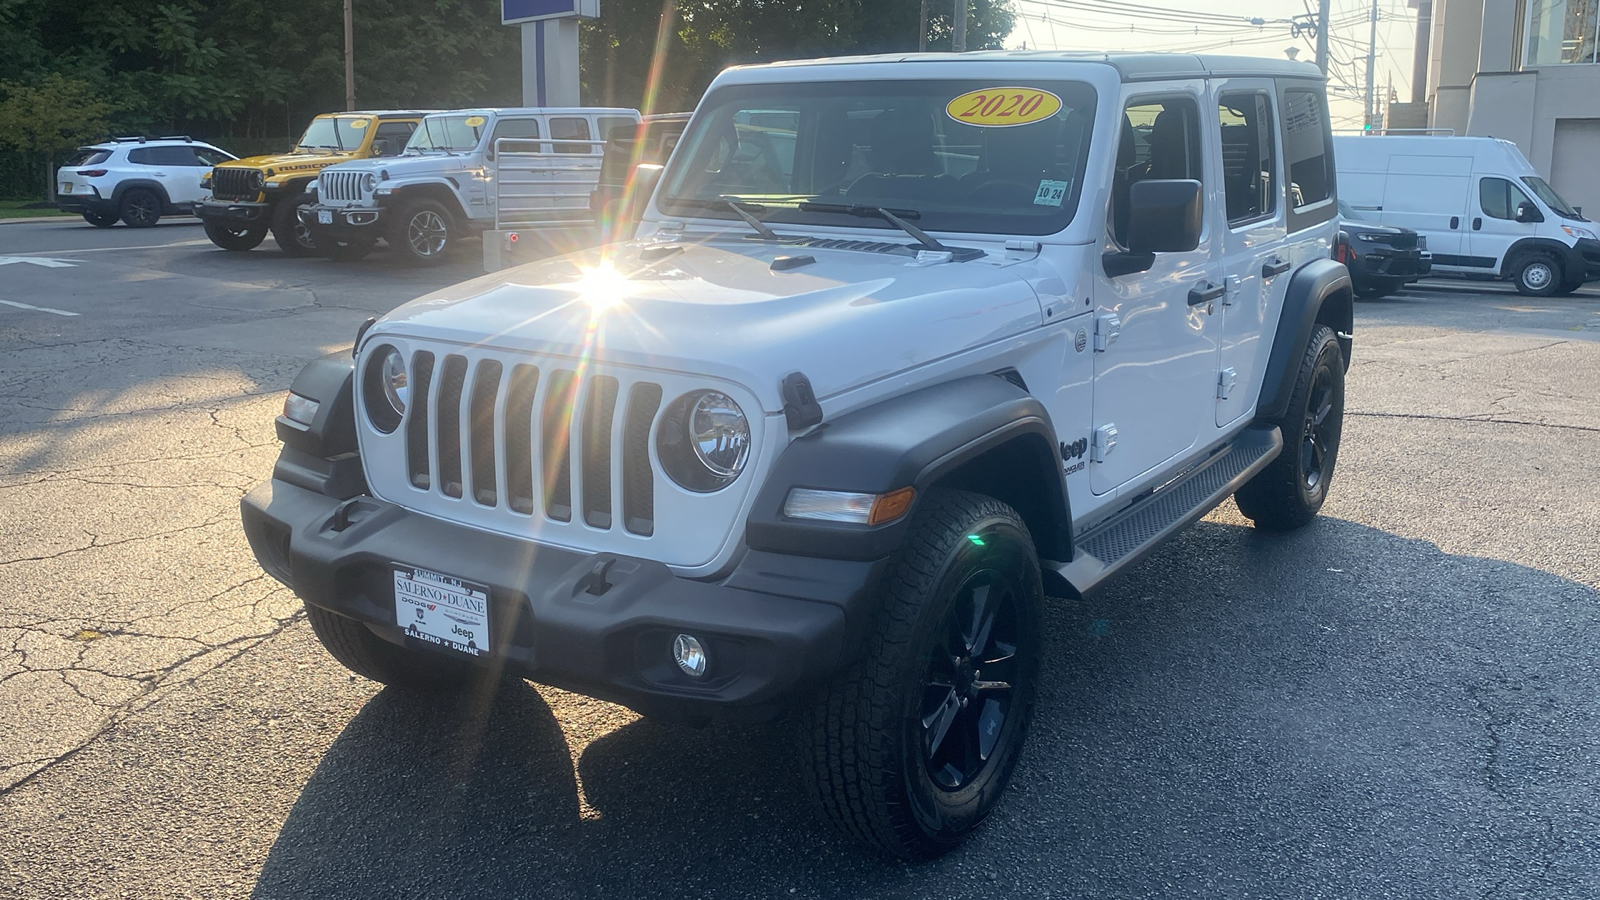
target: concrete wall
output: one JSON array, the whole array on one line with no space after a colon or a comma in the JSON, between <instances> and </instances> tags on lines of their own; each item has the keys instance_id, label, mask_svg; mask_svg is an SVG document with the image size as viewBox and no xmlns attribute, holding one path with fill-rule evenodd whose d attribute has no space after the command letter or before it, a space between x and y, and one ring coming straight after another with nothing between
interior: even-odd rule
<instances>
[{"instance_id":1,"label":"concrete wall","mask_svg":"<svg viewBox=\"0 0 1600 900\"><path fill-rule=\"evenodd\" d=\"M1435 61L1430 67L1430 94L1433 100L1430 127L1454 129L1458 134L1466 133L1470 108L1470 94L1473 76L1477 73L1482 48L1484 0L1439 0L1434 7L1435 28L1431 53Z\"/></svg>"},{"instance_id":2,"label":"concrete wall","mask_svg":"<svg viewBox=\"0 0 1600 900\"><path fill-rule=\"evenodd\" d=\"M1474 78L1466 134L1499 137L1515 142L1530 162L1571 203L1582 206L1588 211L1600 214L1600 164L1586 167L1572 163L1571 156L1589 141L1587 122L1600 121L1600 65L1558 65L1516 73L1480 73ZM1558 173L1553 170L1557 129L1560 122L1569 146L1562 148L1568 157Z\"/></svg>"}]
</instances>

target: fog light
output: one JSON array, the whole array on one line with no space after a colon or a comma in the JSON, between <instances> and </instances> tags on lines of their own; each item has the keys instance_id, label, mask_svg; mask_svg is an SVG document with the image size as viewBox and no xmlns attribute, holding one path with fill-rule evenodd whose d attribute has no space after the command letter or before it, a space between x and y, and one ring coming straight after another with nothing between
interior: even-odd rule
<instances>
[{"instance_id":1,"label":"fog light","mask_svg":"<svg viewBox=\"0 0 1600 900\"><path fill-rule=\"evenodd\" d=\"M678 634L674 640L673 651L675 662L686 674L697 678L705 675L708 660L702 645L695 637L685 634Z\"/></svg>"}]
</instances>

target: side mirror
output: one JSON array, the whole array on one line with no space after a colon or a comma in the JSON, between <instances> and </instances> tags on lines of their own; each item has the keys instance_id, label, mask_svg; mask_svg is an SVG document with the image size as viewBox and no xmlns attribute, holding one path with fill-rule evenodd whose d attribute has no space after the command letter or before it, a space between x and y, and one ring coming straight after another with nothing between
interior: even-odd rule
<instances>
[{"instance_id":1,"label":"side mirror","mask_svg":"<svg viewBox=\"0 0 1600 900\"><path fill-rule=\"evenodd\" d=\"M375 139L372 145L373 155L379 157L385 157L389 156L391 147L388 139Z\"/></svg>"},{"instance_id":2,"label":"side mirror","mask_svg":"<svg viewBox=\"0 0 1600 900\"><path fill-rule=\"evenodd\" d=\"M1202 185L1199 181L1187 179L1149 179L1132 183L1129 193L1128 228L1128 250L1103 254L1102 265L1107 276L1114 278L1147 270L1153 265L1155 253L1192 251L1197 248L1203 227Z\"/></svg>"},{"instance_id":3,"label":"side mirror","mask_svg":"<svg viewBox=\"0 0 1600 900\"><path fill-rule=\"evenodd\" d=\"M1533 203L1524 201L1518 204L1515 217L1515 221L1519 223L1537 223L1545 221L1543 215Z\"/></svg>"}]
</instances>

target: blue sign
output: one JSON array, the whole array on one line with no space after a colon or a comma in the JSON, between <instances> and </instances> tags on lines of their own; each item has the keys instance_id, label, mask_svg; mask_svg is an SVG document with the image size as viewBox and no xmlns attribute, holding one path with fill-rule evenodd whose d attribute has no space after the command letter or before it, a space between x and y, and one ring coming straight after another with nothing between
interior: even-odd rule
<instances>
[{"instance_id":1,"label":"blue sign","mask_svg":"<svg viewBox=\"0 0 1600 900\"><path fill-rule=\"evenodd\" d=\"M571 17L598 17L598 0L501 0L502 12L502 23L508 25L551 19Z\"/></svg>"}]
</instances>

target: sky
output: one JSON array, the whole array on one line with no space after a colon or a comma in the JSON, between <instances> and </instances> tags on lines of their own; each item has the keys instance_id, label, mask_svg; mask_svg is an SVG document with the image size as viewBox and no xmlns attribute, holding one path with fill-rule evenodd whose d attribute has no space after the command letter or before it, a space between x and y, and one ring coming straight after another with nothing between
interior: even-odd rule
<instances>
[{"instance_id":1,"label":"sky","mask_svg":"<svg viewBox=\"0 0 1600 900\"><path fill-rule=\"evenodd\" d=\"M1018 18L1006 45L1010 48L1078 50L1198 52L1283 58L1285 48L1300 47L1299 60L1315 60L1315 41L1309 33L1293 37L1288 19L1316 11L1309 0L1012 0ZM1333 0L1330 9L1330 55L1333 59L1330 89L1330 108L1336 129L1361 127L1372 0ZM1375 68L1376 98L1382 98L1391 80L1399 101L1409 101L1416 14L1403 0L1378 0L1377 54ZM1252 17L1267 20L1261 27L1250 23Z\"/></svg>"}]
</instances>

